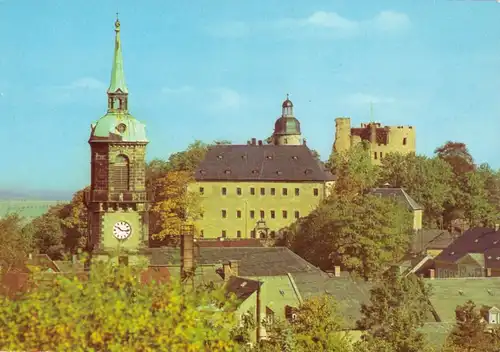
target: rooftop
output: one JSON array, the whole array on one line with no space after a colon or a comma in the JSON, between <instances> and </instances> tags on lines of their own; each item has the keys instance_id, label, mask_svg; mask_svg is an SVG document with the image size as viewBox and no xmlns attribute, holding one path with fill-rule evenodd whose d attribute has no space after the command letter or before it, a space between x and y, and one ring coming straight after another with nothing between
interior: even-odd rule
<instances>
[{"instance_id":1,"label":"rooftop","mask_svg":"<svg viewBox=\"0 0 500 352\"><path fill-rule=\"evenodd\" d=\"M370 193L384 197L391 197L398 200L402 202L407 206L409 210L424 210L424 208L413 199L408 194L403 188L373 188Z\"/></svg>"},{"instance_id":2,"label":"rooftop","mask_svg":"<svg viewBox=\"0 0 500 352\"><path fill-rule=\"evenodd\" d=\"M210 147L204 159L198 167L195 173L195 180L200 181L293 181L299 182L303 181L318 182L331 181L335 178L325 167L322 162L316 159L309 148L305 145L218 145Z\"/></svg>"}]
</instances>

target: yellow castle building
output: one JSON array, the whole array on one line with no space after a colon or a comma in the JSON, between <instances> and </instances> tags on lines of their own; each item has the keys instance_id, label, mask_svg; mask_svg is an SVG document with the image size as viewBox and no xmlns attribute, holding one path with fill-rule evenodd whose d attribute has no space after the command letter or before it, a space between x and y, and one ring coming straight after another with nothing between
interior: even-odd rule
<instances>
[{"instance_id":1,"label":"yellow castle building","mask_svg":"<svg viewBox=\"0 0 500 352\"><path fill-rule=\"evenodd\" d=\"M195 172L195 181L188 186L190 191L199 193L202 199L203 216L195 223L200 237L211 238L260 238L273 237L282 229L298 219L307 215L318 206L321 201L327 197L334 181L334 176L311 151L302 138L299 120L295 117L293 103L287 98L282 105L282 114L276 121L270 145L254 138L245 145L217 145L210 148Z\"/></svg>"},{"instance_id":2,"label":"yellow castle building","mask_svg":"<svg viewBox=\"0 0 500 352\"><path fill-rule=\"evenodd\" d=\"M380 164L385 155L389 153L396 153L407 154L416 151L416 132L414 126L383 126L379 123L372 122L368 123L362 123L360 127L356 128L352 128L350 118L344 117L340 117L335 119L336 125L334 146L333 148L334 152L341 152L349 150L353 146L364 141L368 142L371 159L374 164Z\"/></svg>"}]
</instances>

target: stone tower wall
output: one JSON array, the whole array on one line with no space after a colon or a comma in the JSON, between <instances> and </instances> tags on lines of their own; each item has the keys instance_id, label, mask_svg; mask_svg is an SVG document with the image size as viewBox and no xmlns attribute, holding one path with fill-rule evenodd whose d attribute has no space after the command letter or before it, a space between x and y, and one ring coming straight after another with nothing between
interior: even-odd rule
<instances>
[{"instance_id":1,"label":"stone tower wall","mask_svg":"<svg viewBox=\"0 0 500 352\"><path fill-rule=\"evenodd\" d=\"M333 148L334 153L337 152L344 152L349 150L351 146L351 123L350 118L341 117L335 119L336 124L335 137Z\"/></svg>"},{"instance_id":2,"label":"stone tower wall","mask_svg":"<svg viewBox=\"0 0 500 352\"><path fill-rule=\"evenodd\" d=\"M389 126L388 143L386 144L380 144L370 143L371 159L376 164L380 164L382 159L389 153L396 153L407 154L412 152L416 152L416 131L414 126Z\"/></svg>"}]
</instances>

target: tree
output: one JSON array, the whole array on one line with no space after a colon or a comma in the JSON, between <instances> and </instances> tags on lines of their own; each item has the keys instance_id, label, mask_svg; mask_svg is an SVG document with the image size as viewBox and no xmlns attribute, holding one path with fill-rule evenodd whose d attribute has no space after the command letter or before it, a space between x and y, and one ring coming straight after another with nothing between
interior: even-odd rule
<instances>
[{"instance_id":1,"label":"tree","mask_svg":"<svg viewBox=\"0 0 500 352\"><path fill-rule=\"evenodd\" d=\"M417 330L422 327L430 310L429 296L430 288L424 284L422 280L412 275L405 277L401 276L394 270L388 270L381 278L371 291L370 305L363 304L361 310L363 316L358 323L358 328L365 331L361 341L357 343L356 350L370 352L422 352L428 349L424 335Z\"/></svg>"},{"instance_id":2,"label":"tree","mask_svg":"<svg viewBox=\"0 0 500 352\"><path fill-rule=\"evenodd\" d=\"M412 234L412 218L410 212L392 199L382 198L367 193L351 199L338 196L334 197L301 220L292 234L291 245L292 250L313 264L325 269L330 269L335 265L341 265L348 270L356 272L365 278L370 278L377 274L389 263L400 258L408 250Z\"/></svg>"},{"instance_id":3,"label":"tree","mask_svg":"<svg viewBox=\"0 0 500 352\"><path fill-rule=\"evenodd\" d=\"M48 212L33 220L30 227L32 231L32 235L35 247L39 252L49 255L53 259L61 259L63 256L64 247L63 242L64 235L60 218L59 213L61 206L50 207Z\"/></svg>"},{"instance_id":4,"label":"tree","mask_svg":"<svg viewBox=\"0 0 500 352\"><path fill-rule=\"evenodd\" d=\"M31 235L30 233L23 230L22 218L16 214L12 214L0 219L0 239L1 243L0 248L0 277L4 274L9 272L14 269L17 269L23 266L26 259L27 255L31 250L33 245Z\"/></svg>"},{"instance_id":5,"label":"tree","mask_svg":"<svg viewBox=\"0 0 500 352\"><path fill-rule=\"evenodd\" d=\"M419 156L412 153L404 155L400 154L390 153L382 161L380 170L379 183L389 183L391 187L404 188L409 195L417 202L424 207L424 224L429 227L435 227L442 224L442 220L445 210L455 205L455 201L456 187L454 181L454 175L450 165L446 162L439 158L430 158L423 156Z\"/></svg>"},{"instance_id":6,"label":"tree","mask_svg":"<svg viewBox=\"0 0 500 352\"><path fill-rule=\"evenodd\" d=\"M200 289L193 291L185 290L177 281L166 284L140 282L139 278L142 268L122 266L114 267L107 263L94 264L88 276L79 278L75 275L63 276L57 275L52 280L45 279L45 284L34 288L20 299L16 300L0 297L0 348L4 350L103 351L234 351L236 346L229 333L229 328L234 325L233 302L226 301L222 292Z\"/></svg>"},{"instance_id":7,"label":"tree","mask_svg":"<svg viewBox=\"0 0 500 352\"><path fill-rule=\"evenodd\" d=\"M323 295L306 299L296 311L296 318L290 322L276 321L272 323L267 323L266 329L271 339L262 343L263 351L286 351L295 352L318 351L347 352L351 351L351 340L349 335L341 331L341 327L340 323L342 319L337 310L337 305L333 297L327 295Z\"/></svg>"},{"instance_id":8,"label":"tree","mask_svg":"<svg viewBox=\"0 0 500 352\"><path fill-rule=\"evenodd\" d=\"M475 170L474 160L469 152L467 147L464 143L448 141L443 146L436 148L434 153L438 156L437 157L447 162L451 166L453 170L456 175L461 175Z\"/></svg>"},{"instance_id":9,"label":"tree","mask_svg":"<svg viewBox=\"0 0 500 352\"><path fill-rule=\"evenodd\" d=\"M497 352L500 348L500 337L498 332L498 328L490 332L487 331L487 323L483 317L483 314L487 314L488 307L484 307L479 311L473 301L469 300L464 305L458 306L455 311L456 315L456 325L448 337L446 343L445 352Z\"/></svg>"},{"instance_id":10,"label":"tree","mask_svg":"<svg viewBox=\"0 0 500 352\"><path fill-rule=\"evenodd\" d=\"M359 143L345 152L337 153L332 154L327 164L331 169L332 173L337 177L334 189L334 192L348 197L352 197L362 193L366 190L375 186L378 179L378 167L372 164L366 143Z\"/></svg>"},{"instance_id":11,"label":"tree","mask_svg":"<svg viewBox=\"0 0 500 352\"><path fill-rule=\"evenodd\" d=\"M155 189L155 203L151 210L153 228L152 233L157 239L163 239L169 236L178 236L182 225L189 223L193 224L202 214L200 195L196 192L190 191L188 187L189 183L193 181L192 174L187 171L171 171L156 180Z\"/></svg>"},{"instance_id":12,"label":"tree","mask_svg":"<svg viewBox=\"0 0 500 352\"><path fill-rule=\"evenodd\" d=\"M90 186L76 192L73 197L70 203L62 207L59 211L59 216L64 235L63 243L66 251L73 253L75 253L80 249L85 249L87 242L87 232L88 212L84 202L84 193L90 189Z\"/></svg>"}]
</instances>

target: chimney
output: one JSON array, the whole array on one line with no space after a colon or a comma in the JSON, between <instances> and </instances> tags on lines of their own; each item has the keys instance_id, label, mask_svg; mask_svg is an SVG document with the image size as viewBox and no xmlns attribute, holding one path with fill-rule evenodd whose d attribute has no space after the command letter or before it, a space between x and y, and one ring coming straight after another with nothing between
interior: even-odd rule
<instances>
[{"instance_id":1,"label":"chimney","mask_svg":"<svg viewBox=\"0 0 500 352\"><path fill-rule=\"evenodd\" d=\"M181 279L186 278L189 273L191 273L194 267L193 235L185 233L181 235Z\"/></svg>"},{"instance_id":2,"label":"chimney","mask_svg":"<svg viewBox=\"0 0 500 352\"><path fill-rule=\"evenodd\" d=\"M231 271L233 276L239 276L239 272L240 260L231 260L229 261L230 269Z\"/></svg>"},{"instance_id":3,"label":"chimney","mask_svg":"<svg viewBox=\"0 0 500 352\"><path fill-rule=\"evenodd\" d=\"M224 281L228 281L231 275L231 269L230 265L231 265L229 261L224 261L223 264L223 269Z\"/></svg>"},{"instance_id":4,"label":"chimney","mask_svg":"<svg viewBox=\"0 0 500 352\"><path fill-rule=\"evenodd\" d=\"M334 266L334 276L336 277L340 277L341 275L341 270L340 266Z\"/></svg>"},{"instance_id":5,"label":"chimney","mask_svg":"<svg viewBox=\"0 0 500 352\"><path fill-rule=\"evenodd\" d=\"M429 277L432 281L433 280L435 279L435 270L433 269L429 269Z\"/></svg>"},{"instance_id":6,"label":"chimney","mask_svg":"<svg viewBox=\"0 0 500 352\"><path fill-rule=\"evenodd\" d=\"M258 145L260 146L264 145L263 144L262 140L258 140Z\"/></svg>"},{"instance_id":7,"label":"chimney","mask_svg":"<svg viewBox=\"0 0 500 352\"><path fill-rule=\"evenodd\" d=\"M256 138L252 138L251 141L252 145L254 145L255 147L256 143Z\"/></svg>"},{"instance_id":8,"label":"chimney","mask_svg":"<svg viewBox=\"0 0 500 352\"><path fill-rule=\"evenodd\" d=\"M491 277L491 268L486 268L486 277Z\"/></svg>"},{"instance_id":9,"label":"chimney","mask_svg":"<svg viewBox=\"0 0 500 352\"><path fill-rule=\"evenodd\" d=\"M499 231L500 227L500 224L496 223L495 226L495 230L496 232Z\"/></svg>"}]
</instances>

